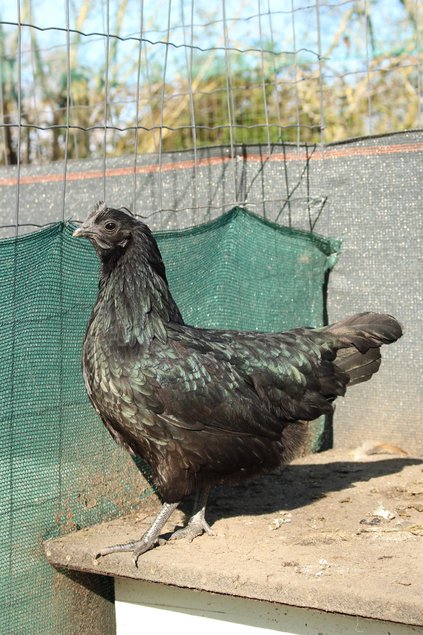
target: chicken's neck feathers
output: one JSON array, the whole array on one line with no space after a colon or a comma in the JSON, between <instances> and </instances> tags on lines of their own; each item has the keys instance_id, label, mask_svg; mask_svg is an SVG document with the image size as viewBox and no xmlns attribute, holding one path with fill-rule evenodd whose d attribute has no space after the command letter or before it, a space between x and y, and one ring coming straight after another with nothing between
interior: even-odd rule
<instances>
[{"instance_id":1,"label":"chicken's neck feathers","mask_svg":"<svg viewBox=\"0 0 423 635\"><path fill-rule=\"evenodd\" d=\"M163 341L167 338L165 325L171 321L183 321L168 286L164 267L155 242L147 244L135 234L129 246L119 254L102 259L102 266L98 298L93 317L103 324L103 328L119 343L132 345L137 341L142 345L155 337Z\"/></svg>"}]
</instances>

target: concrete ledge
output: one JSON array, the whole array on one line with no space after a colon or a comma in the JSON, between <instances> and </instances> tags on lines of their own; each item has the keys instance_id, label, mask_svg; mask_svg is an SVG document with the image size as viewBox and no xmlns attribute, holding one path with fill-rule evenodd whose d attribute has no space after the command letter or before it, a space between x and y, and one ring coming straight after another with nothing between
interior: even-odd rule
<instances>
[{"instance_id":1,"label":"concrete ledge","mask_svg":"<svg viewBox=\"0 0 423 635\"><path fill-rule=\"evenodd\" d=\"M47 558L55 566L121 578L129 578L325 611L414 625L423 626L423 466L421 459L399 456L361 456L358 461L350 451L332 451L299 459L283 471L239 487L218 488L211 497L208 518L213 526L214 536L202 536L190 544L185 541L170 542L143 555L137 569L132 565L130 554L112 554L97 561L93 556L101 547L141 536L158 507L158 501L152 498L135 513L45 543ZM183 512L177 512L165 530L170 531L185 518Z\"/></svg>"}]
</instances>

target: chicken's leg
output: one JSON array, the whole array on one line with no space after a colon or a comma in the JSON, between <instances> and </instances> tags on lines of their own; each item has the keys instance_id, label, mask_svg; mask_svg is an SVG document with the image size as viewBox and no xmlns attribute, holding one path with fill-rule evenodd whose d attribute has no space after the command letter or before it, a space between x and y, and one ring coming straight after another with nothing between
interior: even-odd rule
<instances>
[{"instance_id":1,"label":"chicken's leg","mask_svg":"<svg viewBox=\"0 0 423 635\"><path fill-rule=\"evenodd\" d=\"M165 524L179 504L179 502L170 504L164 502L158 514L149 528L139 540L107 547L96 554L96 558L98 558L114 552L122 552L133 551L133 562L136 567L137 565L138 558L144 553L152 548L158 541L159 536L162 529Z\"/></svg>"},{"instance_id":2,"label":"chicken's leg","mask_svg":"<svg viewBox=\"0 0 423 635\"><path fill-rule=\"evenodd\" d=\"M174 540L184 538L186 538L191 541L205 532L209 534L213 533L205 518L205 512L210 488L208 487L197 491L194 503L192 514L186 526L176 531L171 535L170 540Z\"/></svg>"}]
</instances>

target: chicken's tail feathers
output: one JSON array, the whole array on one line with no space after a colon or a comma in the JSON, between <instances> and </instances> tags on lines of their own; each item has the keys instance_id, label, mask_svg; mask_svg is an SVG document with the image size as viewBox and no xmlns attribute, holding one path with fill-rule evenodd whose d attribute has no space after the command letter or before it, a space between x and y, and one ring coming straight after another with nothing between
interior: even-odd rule
<instances>
[{"instance_id":1,"label":"chicken's tail feathers","mask_svg":"<svg viewBox=\"0 0 423 635\"><path fill-rule=\"evenodd\" d=\"M394 342L402 336L402 328L398 321L390 315L367 312L358 314L323 328L322 331L336 337L338 349L335 362L336 366L349 376L349 386L366 381L380 368L381 360L380 347L385 344L389 344Z\"/></svg>"},{"instance_id":2,"label":"chicken's tail feathers","mask_svg":"<svg viewBox=\"0 0 423 635\"><path fill-rule=\"evenodd\" d=\"M337 353L335 365L349 376L348 386L350 386L367 381L371 378L373 374L377 372L381 363L381 356L379 348L371 348L365 353L361 353L352 347L340 349Z\"/></svg>"},{"instance_id":3,"label":"chicken's tail feathers","mask_svg":"<svg viewBox=\"0 0 423 635\"><path fill-rule=\"evenodd\" d=\"M371 348L379 347L384 344L390 344L400 338L402 334L402 328L398 321L392 316L385 314L366 312L352 316L328 326L322 328L322 332L329 332L333 335L346 347L353 345L360 353L365 353Z\"/></svg>"}]
</instances>

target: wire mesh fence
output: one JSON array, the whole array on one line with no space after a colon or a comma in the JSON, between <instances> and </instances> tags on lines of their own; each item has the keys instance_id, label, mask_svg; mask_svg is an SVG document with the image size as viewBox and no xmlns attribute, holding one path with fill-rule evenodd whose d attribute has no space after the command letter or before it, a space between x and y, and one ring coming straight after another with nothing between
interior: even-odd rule
<instances>
[{"instance_id":1,"label":"wire mesh fence","mask_svg":"<svg viewBox=\"0 0 423 635\"><path fill-rule=\"evenodd\" d=\"M219 3L167 0L158 11L155 2L81 0L54 5L46 0L17 0L2 7L0 15L0 105L1 165L16 167L18 185L21 164L41 165L60 160L64 176L62 209L65 216L68 160L97 159L106 175L109 159L121 156L131 157L134 173L134 201L137 169L141 156L154 153L160 171L165 153L193 149L195 165L197 149L226 145L234 158L240 145L260 144L270 152L273 144L326 144L354 137L386 133L422 127L422 12L419 0L340 0L333 2L290 0L223 1Z\"/></svg>"}]
</instances>

